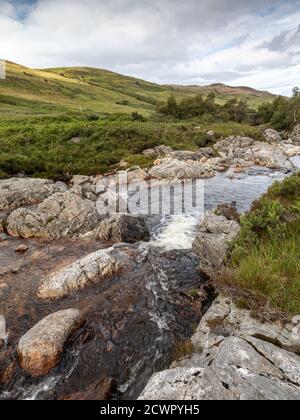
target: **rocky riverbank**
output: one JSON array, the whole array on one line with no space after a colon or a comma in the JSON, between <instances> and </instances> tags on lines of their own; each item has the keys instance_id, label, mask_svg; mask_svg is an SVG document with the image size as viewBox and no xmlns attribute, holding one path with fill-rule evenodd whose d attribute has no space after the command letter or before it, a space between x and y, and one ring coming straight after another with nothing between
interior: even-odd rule
<instances>
[{"instance_id":1,"label":"rocky riverbank","mask_svg":"<svg viewBox=\"0 0 300 420\"><path fill-rule=\"evenodd\" d=\"M219 296L202 319L195 333L191 339L192 346L188 346L188 352L180 360L173 363L169 369L154 375L141 395L140 400L300 400L300 340L299 327L294 319L286 323L278 322L261 322L253 318L250 311L237 308L230 297ZM238 223L214 212L208 212L199 227L193 248L199 257L199 267L201 271L212 277L218 275L225 261L228 251L228 241L232 241L237 235L239 231Z\"/></svg>"},{"instance_id":2,"label":"rocky riverbank","mask_svg":"<svg viewBox=\"0 0 300 420\"><path fill-rule=\"evenodd\" d=\"M269 382L277 384L266 394L250 392L248 382L244 392L239 384L244 380L235 370L225 372L230 379L219 382L221 366L219 361L229 355L231 346L238 349L236 339L252 357L249 345L254 352L252 337L261 340L257 345L266 347L270 340L249 333L246 340L233 324L231 332L223 331L223 321L238 310L224 297L220 303L215 302L205 318L201 319L212 301L213 293L209 285L209 276L220 269L228 250L228 242L239 232L239 224L224 214L207 213L197 232L193 249L169 249L153 246L153 220L137 214L115 214L109 205L104 213L99 213L98 199L108 195L107 187L112 181L126 179L125 183L150 181L159 185L184 179L207 178L226 171L237 174L256 165L285 173L295 170L290 157L300 155L298 137L293 134L290 140L283 141L278 133L267 131L265 143L242 137L231 137L223 140L212 149L202 149L198 152L176 151L162 147L146 152L159 158L150 170L134 168L124 173L93 177L75 176L69 185L45 180L18 178L0 181L0 315L5 317L7 328L6 334L0 342L0 399L72 399L137 398L153 373L170 365L174 349L191 337L197 325L201 322L193 341L196 350L192 357L167 373L166 387L176 381L177 370L187 362L192 370L202 369L200 373L190 375L202 383L195 385L195 396L200 397L204 386L216 386L215 396L235 398L264 396L271 397L277 391L286 397L285 391L295 395L299 383L289 379L290 364L285 371L281 365L259 371L243 363L241 368L254 375L254 383L267 372ZM204 339L201 333L220 306L228 313ZM193 397L193 391L181 388L190 383L188 378L180 387L182 393L170 385L174 393L163 387L164 397ZM153 387L164 374L158 374L150 383L141 398L156 398ZM291 345L291 338L285 330L283 335L286 339L285 352L300 354ZM120 191L110 202L120 207L127 203ZM205 365L200 347L211 353L209 364ZM205 342L214 340L223 346L205 347ZM250 315L243 312L243 320L250 322ZM268 347L279 357L288 356ZM297 356L288 355L295 365ZM237 390L230 385L238 380ZM129 194L135 194L132 186ZM203 398L213 395L204 393Z\"/></svg>"}]
</instances>

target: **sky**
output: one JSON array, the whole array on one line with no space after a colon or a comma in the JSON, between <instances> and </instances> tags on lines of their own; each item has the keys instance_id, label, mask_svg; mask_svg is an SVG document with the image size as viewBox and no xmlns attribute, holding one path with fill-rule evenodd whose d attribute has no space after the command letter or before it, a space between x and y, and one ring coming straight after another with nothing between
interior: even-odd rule
<instances>
[{"instance_id":1,"label":"sky","mask_svg":"<svg viewBox=\"0 0 300 420\"><path fill-rule=\"evenodd\" d=\"M0 58L16 62L29 67L40 68L71 66L87 66L103 68L163 84L204 85L219 82L235 86L245 85L279 94L290 94L292 87L300 85L300 0L16 0L0 0Z\"/></svg>"}]
</instances>

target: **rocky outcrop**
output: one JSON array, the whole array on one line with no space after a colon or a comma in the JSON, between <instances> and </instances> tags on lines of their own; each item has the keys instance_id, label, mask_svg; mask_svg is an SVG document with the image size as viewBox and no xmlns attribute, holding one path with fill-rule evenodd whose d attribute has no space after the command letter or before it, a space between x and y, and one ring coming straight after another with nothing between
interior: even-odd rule
<instances>
[{"instance_id":1,"label":"rocky outcrop","mask_svg":"<svg viewBox=\"0 0 300 420\"><path fill-rule=\"evenodd\" d=\"M32 211L27 209L22 208L15 211L10 215L7 221L7 231L11 236L19 238L40 238L46 240L53 240L63 238L71 238L88 232L94 229L99 223L101 219L96 209L96 205L93 201L85 199L78 195L70 192L65 193L57 193L52 196L39 205L36 211Z\"/></svg>"},{"instance_id":2,"label":"rocky outcrop","mask_svg":"<svg viewBox=\"0 0 300 420\"><path fill-rule=\"evenodd\" d=\"M147 149L143 151L143 155L151 157L157 157L166 155L172 152L174 148L163 145L161 145L153 148Z\"/></svg>"},{"instance_id":3,"label":"rocky outcrop","mask_svg":"<svg viewBox=\"0 0 300 420\"><path fill-rule=\"evenodd\" d=\"M174 151L169 153L167 157L157 160L149 172L151 176L160 180L185 179L203 179L213 177L218 172L227 171L230 167L238 172L244 171L253 166L260 166L275 170L292 171L294 167L289 158L300 154L300 150L293 144L289 144L282 141L279 133L274 130L266 130L265 135L269 142L260 142L248 137L236 136L231 136L215 144L216 153L212 148L201 149L197 152L185 151ZM219 156L215 157L217 152Z\"/></svg>"},{"instance_id":4,"label":"rocky outcrop","mask_svg":"<svg viewBox=\"0 0 300 420\"><path fill-rule=\"evenodd\" d=\"M67 186L62 183L55 183L49 180L28 178L12 178L7 180L0 180L0 210L32 205L40 203L47 198L56 193L60 192L64 192L67 190Z\"/></svg>"},{"instance_id":5,"label":"rocky outcrop","mask_svg":"<svg viewBox=\"0 0 300 420\"><path fill-rule=\"evenodd\" d=\"M272 144L273 143L280 143L282 142L282 138L279 132L275 130L271 129L268 129L264 131L264 136L267 142Z\"/></svg>"},{"instance_id":6,"label":"rocky outcrop","mask_svg":"<svg viewBox=\"0 0 300 420\"><path fill-rule=\"evenodd\" d=\"M196 332L192 338L194 349L193 353L174 363L169 370L155 374L140 397L141 400L300 400L300 337L293 329L294 325L284 326L279 323L262 323L250 317L249 311L238 309L231 300L225 297L219 297L203 318Z\"/></svg>"},{"instance_id":7,"label":"rocky outcrop","mask_svg":"<svg viewBox=\"0 0 300 420\"><path fill-rule=\"evenodd\" d=\"M156 162L156 164L150 169L149 174L154 178L161 180L168 179L168 180L179 179L203 179L212 177L216 174L214 168L210 165L201 162L189 161L167 158Z\"/></svg>"},{"instance_id":8,"label":"rocky outcrop","mask_svg":"<svg viewBox=\"0 0 300 420\"><path fill-rule=\"evenodd\" d=\"M236 164L241 167L247 167L256 165L269 168L270 169L291 171L293 170L293 166L284 152L278 145L265 143L256 141L250 138L238 136L231 136L215 144L215 147L218 151L221 157L226 157L232 159L232 165Z\"/></svg>"},{"instance_id":9,"label":"rocky outcrop","mask_svg":"<svg viewBox=\"0 0 300 420\"><path fill-rule=\"evenodd\" d=\"M295 145L300 145L300 124L297 124L294 128L292 134L291 132L290 138Z\"/></svg>"},{"instance_id":10,"label":"rocky outcrop","mask_svg":"<svg viewBox=\"0 0 300 420\"><path fill-rule=\"evenodd\" d=\"M196 152L190 151L175 151L168 154L168 156L174 159L182 160L187 161L189 160L194 161L198 161L202 159L203 158L207 158L214 157L215 153L213 149L211 148L203 148Z\"/></svg>"},{"instance_id":11,"label":"rocky outcrop","mask_svg":"<svg viewBox=\"0 0 300 420\"><path fill-rule=\"evenodd\" d=\"M199 256L199 266L200 270L210 277L212 277L218 273L224 262L228 252L230 242L233 241L240 231L240 226L236 221L227 219L224 215L216 215L214 211L210 211L205 214L203 220L199 225L193 245L193 251Z\"/></svg>"},{"instance_id":12,"label":"rocky outcrop","mask_svg":"<svg viewBox=\"0 0 300 420\"><path fill-rule=\"evenodd\" d=\"M97 251L81 259L61 270L52 274L52 275L43 281L37 291L38 298L43 299L60 299L73 294L83 289L89 285L95 285L107 279L120 274L126 270L132 267L135 258L137 254L137 250L127 247L113 247L111 248Z\"/></svg>"},{"instance_id":13,"label":"rocky outcrop","mask_svg":"<svg viewBox=\"0 0 300 420\"><path fill-rule=\"evenodd\" d=\"M136 216L128 214L115 214L103 220L96 229L81 237L88 239L92 238L96 240L107 241L118 243L122 242L129 243L133 243L141 241L145 241L146 242L150 240L150 232L144 218L140 216Z\"/></svg>"},{"instance_id":14,"label":"rocky outcrop","mask_svg":"<svg viewBox=\"0 0 300 420\"><path fill-rule=\"evenodd\" d=\"M75 309L69 309L57 312L50 315L42 320L23 336L19 342L17 350L20 363L23 370L34 377L42 376L48 374L58 363L68 340L84 323L84 318L81 312Z\"/></svg>"}]
</instances>

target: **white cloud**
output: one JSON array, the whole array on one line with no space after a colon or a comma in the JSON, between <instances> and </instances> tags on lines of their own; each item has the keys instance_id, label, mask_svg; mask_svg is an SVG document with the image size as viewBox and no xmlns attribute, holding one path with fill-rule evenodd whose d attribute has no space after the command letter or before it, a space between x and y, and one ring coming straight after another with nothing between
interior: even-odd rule
<instances>
[{"instance_id":1,"label":"white cloud","mask_svg":"<svg viewBox=\"0 0 300 420\"><path fill-rule=\"evenodd\" d=\"M300 0L239 0L96 0L42 0L0 1L0 57L34 67L44 67L86 65L106 68L163 83L204 84L214 82L223 82L235 85L244 84L261 89L269 89L277 93L288 93L291 87L300 83L298 79L300 59L300 37L297 33L300 22Z\"/></svg>"}]
</instances>

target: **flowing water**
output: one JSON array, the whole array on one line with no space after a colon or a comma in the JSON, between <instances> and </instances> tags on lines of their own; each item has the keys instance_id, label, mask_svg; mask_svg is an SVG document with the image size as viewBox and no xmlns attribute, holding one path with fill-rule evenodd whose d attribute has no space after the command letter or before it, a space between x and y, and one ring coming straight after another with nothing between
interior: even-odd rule
<instances>
[{"instance_id":1,"label":"flowing water","mask_svg":"<svg viewBox=\"0 0 300 420\"><path fill-rule=\"evenodd\" d=\"M279 173L260 167L255 167L250 169L246 173L236 174L231 172L219 173L213 178L208 179L204 181L204 211L216 208L219 204L230 204L235 203L240 214L249 210L253 202L266 192L269 187L276 181L280 181L290 174ZM191 249L193 241L195 237L197 225L203 216L203 212L191 212L172 216L167 216L161 219L160 224L153 229L153 238L152 245L170 250L173 249ZM300 157L296 157L291 159L296 167L300 169Z\"/></svg>"},{"instance_id":2,"label":"flowing water","mask_svg":"<svg viewBox=\"0 0 300 420\"><path fill-rule=\"evenodd\" d=\"M207 280L197 272L197 257L190 251L201 214L191 212L162 218L155 218L151 221L152 239L149 244L137 244L139 257L132 272L104 281L96 287L87 288L76 295L55 303L42 303L36 298L35 291L43 278L53 272L94 251L109 246L98 242L60 242L45 244L38 241L21 241L10 239L0 243L0 289L1 311L7 319L9 335L8 347L0 353L0 374L2 366L12 366L12 374L6 384L0 385L0 399L49 399L86 398L91 385L100 390L96 397L103 398L134 399L138 396L153 372L167 367L172 360L172 353L178 342L188 339L201 319L207 301L195 298L194 289L205 290ZM34 379L23 373L16 362L16 345L20 337L42 318L53 312L71 307L84 309L87 322L68 344L60 363L48 376ZM205 181L205 209L212 209L219 204L236 202L239 211L247 211L253 201L263 194L272 183L283 178L285 174L254 168L246 174L223 173ZM25 255L16 254L15 247L24 243L30 247Z\"/></svg>"}]
</instances>

